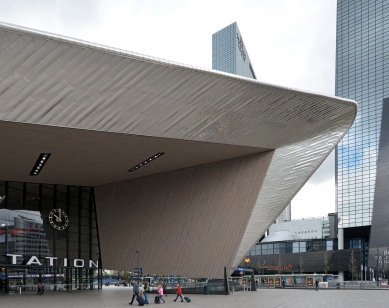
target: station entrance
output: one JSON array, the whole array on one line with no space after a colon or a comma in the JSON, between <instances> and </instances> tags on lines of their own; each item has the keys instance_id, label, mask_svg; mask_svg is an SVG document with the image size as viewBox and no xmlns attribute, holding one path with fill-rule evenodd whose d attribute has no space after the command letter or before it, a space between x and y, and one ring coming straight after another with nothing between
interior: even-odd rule
<instances>
[{"instance_id":1,"label":"station entrance","mask_svg":"<svg viewBox=\"0 0 389 308\"><path fill-rule=\"evenodd\" d=\"M3 267L1 269L2 271L0 277L0 293L3 294L23 292L37 292L39 283L43 283L45 292L56 291L85 290L102 289L102 269L96 269L64 268L42 267L8 266Z\"/></svg>"}]
</instances>

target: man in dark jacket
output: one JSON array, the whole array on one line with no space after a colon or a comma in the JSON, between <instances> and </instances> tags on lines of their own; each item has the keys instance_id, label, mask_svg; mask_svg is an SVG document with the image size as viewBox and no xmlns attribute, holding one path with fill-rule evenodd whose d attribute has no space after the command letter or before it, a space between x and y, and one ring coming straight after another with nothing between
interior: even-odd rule
<instances>
[{"instance_id":1,"label":"man in dark jacket","mask_svg":"<svg viewBox=\"0 0 389 308\"><path fill-rule=\"evenodd\" d=\"M131 281L131 284L133 288L133 294L131 302L128 304L132 305L135 297L139 295L139 286L137 282L135 281Z\"/></svg>"},{"instance_id":2,"label":"man in dark jacket","mask_svg":"<svg viewBox=\"0 0 389 308\"><path fill-rule=\"evenodd\" d=\"M163 287L163 291L166 296L167 296L167 285L166 281L165 281L162 286Z\"/></svg>"}]
</instances>

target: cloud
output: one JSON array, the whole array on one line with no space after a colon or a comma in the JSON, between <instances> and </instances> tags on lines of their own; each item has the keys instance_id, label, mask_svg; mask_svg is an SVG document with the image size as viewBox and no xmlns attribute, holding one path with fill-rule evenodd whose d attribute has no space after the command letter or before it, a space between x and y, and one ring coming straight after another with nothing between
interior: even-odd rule
<instances>
[{"instance_id":1,"label":"cloud","mask_svg":"<svg viewBox=\"0 0 389 308\"><path fill-rule=\"evenodd\" d=\"M292 206L291 210L293 219L308 217L312 217L325 216L331 212L335 212L335 208L334 204L335 198L335 183L333 179L331 179L323 183L322 181L320 185L313 185L308 182L301 190L297 196L292 200Z\"/></svg>"},{"instance_id":2,"label":"cloud","mask_svg":"<svg viewBox=\"0 0 389 308\"><path fill-rule=\"evenodd\" d=\"M99 9L101 1L97 0L68 1L56 0L37 0L33 1L25 0L17 0L13 1L7 0L1 2L0 20L15 24L39 29L50 32L68 34L76 34L81 32L86 28L93 28L101 24L103 16Z\"/></svg>"}]
</instances>

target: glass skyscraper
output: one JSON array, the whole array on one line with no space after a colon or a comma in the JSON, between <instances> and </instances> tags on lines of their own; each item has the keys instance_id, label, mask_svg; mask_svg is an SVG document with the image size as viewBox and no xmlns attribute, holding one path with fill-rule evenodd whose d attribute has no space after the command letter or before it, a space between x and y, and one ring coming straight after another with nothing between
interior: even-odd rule
<instances>
[{"instance_id":1,"label":"glass skyscraper","mask_svg":"<svg viewBox=\"0 0 389 308\"><path fill-rule=\"evenodd\" d=\"M389 96L389 56L388 52L389 44L389 1L381 0L339 0L337 10L337 47L336 80L336 96L353 99L357 101L359 108L357 118L353 126L338 145L337 152L337 205L340 219L339 228L345 228L371 225L373 207L378 149L383 99Z\"/></svg>"},{"instance_id":2,"label":"glass skyscraper","mask_svg":"<svg viewBox=\"0 0 389 308\"><path fill-rule=\"evenodd\" d=\"M338 0L337 5L336 90L336 96L353 99L358 102L358 113L355 123L337 147L337 164L336 168L337 190L337 209L340 220L339 225L340 230L339 235L344 231L345 237L348 230L352 230L347 237L357 233L364 233L365 238L370 241L370 256L372 252L372 243L377 246L376 235L370 234L370 226L374 225L375 217L380 215L380 206L375 205L377 199L376 190L377 161L379 150L383 100L389 96L389 1L383 0ZM369 258L369 264L373 267L374 258ZM386 244L381 243L380 247ZM378 247L373 247L375 251Z\"/></svg>"},{"instance_id":3,"label":"glass skyscraper","mask_svg":"<svg viewBox=\"0 0 389 308\"><path fill-rule=\"evenodd\" d=\"M256 79L256 76L253 68L246 48L244 44L243 39L236 22L235 22L220 30L212 35L212 69L246 77Z\"/></svg>"}]
</instances>

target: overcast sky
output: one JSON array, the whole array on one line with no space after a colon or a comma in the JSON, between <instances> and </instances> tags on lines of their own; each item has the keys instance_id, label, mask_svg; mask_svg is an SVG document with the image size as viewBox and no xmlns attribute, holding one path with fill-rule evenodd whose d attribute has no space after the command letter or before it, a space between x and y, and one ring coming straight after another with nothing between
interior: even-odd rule
<instances>
[{"instance_id":1,"label":"overcast sky","mask_svg":"<svg viewBox=\"0 0 389 308\"><path fill-rule=\"evenodd\" d=\"M261 81L334 96L335 78L336 4L336 0L206 0L139 0L135 1L125 0L0 0L0 21L7 22L90 41L187 64L212 69L212 34L236 20L258 79ZM292 201L292 218L315 216L322 216L335 210L334 154L331 155Z\"/></svg>"}]
</instances>

